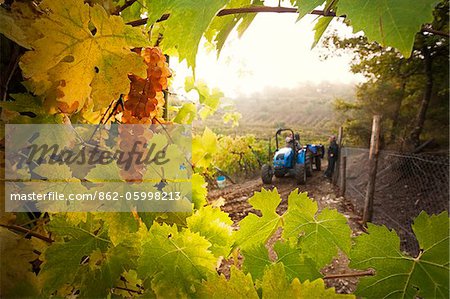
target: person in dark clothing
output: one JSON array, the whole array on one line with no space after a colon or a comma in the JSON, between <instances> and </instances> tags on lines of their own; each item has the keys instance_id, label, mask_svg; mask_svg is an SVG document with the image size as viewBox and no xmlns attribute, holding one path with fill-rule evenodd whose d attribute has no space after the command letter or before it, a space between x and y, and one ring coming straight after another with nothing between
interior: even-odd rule
<instances>
[{"instance_id":1,"label":"person in dark clothing","mask_svg":"<svg viewBox=\"0 0 450 299\"><path fill-rule=\"evenodd\" d=\"M337 144L336 141L336 137L331 135L329 139L330 143L327 153L328 159L328 166L324 174L324 177L331 178L333 174L335 166L338 156L339 149Z\"/></svg>"}]
</instances>

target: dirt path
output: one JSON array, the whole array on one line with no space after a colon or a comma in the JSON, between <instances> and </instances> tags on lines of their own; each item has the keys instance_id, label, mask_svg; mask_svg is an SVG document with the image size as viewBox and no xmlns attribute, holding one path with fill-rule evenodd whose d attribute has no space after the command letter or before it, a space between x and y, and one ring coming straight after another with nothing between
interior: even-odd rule
<instances>
[{"instance_id":1,"label":"dirt path","mask_svg":"<svg viewBox=\"0 0 450 299\"><path fill-rule=\"evenodd\" d=\"M355 211L352 204L344 198L336 196L336 190L328 179L322 177L323 172L314 171L313 176L308 178L305 185L297 185L292 178L287 177L279 179L274 178L272 185L264 185L260 178L252 179L240 184L229 185L222 189L209 190L208 195L208 201L211 202L224 198L224 203L221 209L228 213L233 221L237 229L238 222L251 212L257 214L261 213L252 208L247 200L257 191L261 191L261 188L271 189L276 187L281 196L282 200L277 209L277 213L281 215L287 210L288 203L287 202L288 195L297 188L302 192L307 192L310 198L315 199L318 203L320 210L326 207L336 209L346 217L354 235L362 234L363 228L359 222L362 218ZM326 282L329 287L335 287L338 293L350 293L355 290L357 282L357 278L338 278L334 279L327 279ZM331 264L322 270L323 275L345 273L351 271L348 267L348 259L344 254L340 254ZM233 262L229 260L222 264L220 271L226 275L228 274L229 267ZM267 246L273 257L272 245L275 241L280 238L280 234L276 234L269 242Z\"/></svg>"}]
</instances>

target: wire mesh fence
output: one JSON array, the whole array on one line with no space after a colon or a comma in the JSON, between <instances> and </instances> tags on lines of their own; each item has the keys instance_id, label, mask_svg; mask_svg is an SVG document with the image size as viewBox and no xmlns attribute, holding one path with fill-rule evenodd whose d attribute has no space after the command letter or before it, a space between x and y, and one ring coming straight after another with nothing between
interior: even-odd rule
<instances>
[{"instance_id":1,"label":"wire mesh fence","mask_svg":"<svg viewBox=\"0 0 450 299\"><path fill-rule=\"evenodd\" d=\"M406 251L412 254L418 254L419 247L411 228L412 220L423 210L430 214L436 214L449 209L449 155L425 154L413 154L390 151L380 151L379 155L374 198L373 223L385 225L391 229L395 229L400 237L402 250ZM369 149L343 147L340 153L347 157L346 176L346 198L350 199L357 210L362 214L369 175L369 166L368 161Z\"/></svg>"}]
</instances>

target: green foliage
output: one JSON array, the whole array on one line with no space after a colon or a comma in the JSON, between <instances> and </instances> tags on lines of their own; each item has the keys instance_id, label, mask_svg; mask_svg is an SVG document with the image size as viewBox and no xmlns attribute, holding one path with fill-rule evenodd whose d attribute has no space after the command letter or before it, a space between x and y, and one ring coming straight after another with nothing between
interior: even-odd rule
<instances>
[{"instance_id":1,"label":"green foliage","mask_svg":"<svg viewBox=\"0 0 450 299\"><path fill-rule=\"evenodd\" d=\"M243 267L247 272L251 273L253 278L258 279L262 279L265 269L272 264L281 263L284 265L287 277L292 280L292 279L297 278L301 281L308 279L315 279L321 277L317 266L313 260L302 254L302 249L289 242L280 242L280 241L274 244L274 250L277 256L276 260L271 260L269 257L268 251L264 244L257 245L247 250L242 250L242 253L245 257Z\"/></svg>"},{"instance_id":2,"label":"green foliage","mask_svg":"<svg viewBox=\"0 0 450 299\"><path fill-rule=\"evenodd\" d=\"M414 221L413 228L421 249L418 257L411 257L400 252L400 240L396 233L383 226L377 226L369 224L368 233L357 237L355 245L350 254L351 262L350 267L359 268L372 268L376 270L376 276L361 279L356 293L367 298L376 298L392 296L403 298L426 297L433 298L447 298L449 291L449 268L448 261L449 249L448 245L449 235L449 220L447 212L431 216L423 212Z\"/></svg>"},{"instance_id":3,"label":"green foliage","mask_svg":"<svg viewBox=\"0 0 450 299\"><path fill-rule=\"evenodd\" d=\"M208 249L212 245L206 239L199 234L186 229L179 232L176 226L170 226L163 224L154 223L150 229L145 241L142 246L143 251L141 256L138 261L138 273L142 279L150 282L151 288L155 295L161 297L185 297L190 294L195 290L194 286L200 284L202 279L206 279L207 275L213 273L216 261L213 255Z\"/></svg>"},{"instance_id":4,"label":"green foliage","mask_svg":"<svg viewBox=\"0 0 450 299\"><path fill-rule=\"evenodd\" d=\"M208 28L205 33L205 36L208 41L215 45L217 52L218 57L224 45L226 40L231 32L235 29L237 30L240 37L249 26L257 14L238 14L236 15L231 15L219 17L214 17ZM230 0L224 8L231 8L244 7L252 5L262 5L262 1L256 0Z\"/></svg>"},{"instance_id":5,"label":"green foliage","mask_svg":"<svg viewBox=\"0 0 450 299\"><path fill-rule=\"evenodd\" d=\"M246 274L238 269L232 265L230 278L228 281L223 275L219 275L213 276L203 283L199 290L199 298L215 298L219 299L238 298L246 299L247 298L252 299L259 298L254 286L252 278L250 274Z\"/></svg>"},{"instance_id":6,"label":"green foliage","mask_svg":"<svg viewBox=\"0 0 450 299\"><path fill-rule=\"evenodd\" d=\"M339 250L349 254L355 267L377 269L377 276L363 279L358 292L363 295L374 280L382 287L370 293L386 297L400 286L405 295L432 297L448 293L448 248L444 246L448 237L448 214L430 217L423 214L416 219L414 229L423 252L415 259L398 252L398 238L386 229L374 226L369 227L370 234L357 237L355 248L351 250L350 230L339 212L326 209L319 212L316 203L296 191L290 195L288 212L281 216L276 211L282 199L276 190L258 192L249 201L261 216L251 213L241 221L237 232L231 231L231 221L225 213L206 204L206 184L203 177L196 173L193 177L192 197L195 211L183 213L69 213L51 214L47 224L35 227L43 234L51 233L52 243L47 245L26 239L1 227L2 284L1 297L138 297L211 297L224 298L233 295L251 298L293 297L297 298L338 297L354 297L350 295L336 295L333 289L326 289L320 277L320 268L330 262ZM146 70L143 60L130 49L146 46L158 39L163 48L177 54L193 68L198 46L203 35L220 50L229 34L235 27L241 35L254 18L254 14L231 16L221 19L215 15L223 7L262 5L259 1L237 0L192 1L182 0L136 2L118 15L117 6L125 5L125 1L94 0L44 1L34 3L14 1L12 5L3 3L0 10L0 33L27 49L19 62L28 93L13 95L14 101L2 103L3 122L56 123L81 120L73 113L81 111L91 119L129 88L128 73L140 75ZM411 37L430 16L433 2L422 3L420 9L400 10L406 3L386 3L380 0L372 1L368 7L381 8L368 11L360 3L341 0L326 3L326 7L348 16L355 28L364 30L371 39L398 47L403 54L411 49ZM202 135L194 136L192 161L197 171L205 171L218 161L220 151L229 151L230 155L223 155L225 168L236 158L231 150L234 140L223 138L223 144L211 130L205 129ZM192 81L187 83L187 90L195 89L199 95L199 116L203 120L217 110L223 95L218 91ZM244 257L244 270L232 269L230 281L216 273L216 269L222 256L228 256L231 250L241 251ZM195 118L197 108L191 104L180 108L174 122L191 123ZM249 157L259 151L252 139L246 136L235 148ZM147 14L150 36L144 34L142 28L133 28L124 23ZM34 169L37 173L70 178L74 170L61 167L53 173L44 167ZM293 1L302 15L325 1ZM270 258L265 245L282 228L282 239L274 244L275 258ZM30 262L38 256L43 261L39 274L33 274ZM321 19L316 27L316 42L326 27L329 19ZM419 75L409 88L416 90L408 95L414 97L420 85ZM92 179L103 174L112 175L97 169L84 176ZM446 17L435 17L435 25L442 23L445 29ZM438 94L445 96L445 84L439 83ZM426 39L422 44L443 45L434 40ZM156 24L159 18L168 13L170 18ZM273 106L268 102L266 112L274 114ZM379 13L391 11L390 20ZM117 287L131 288L127 293ZM373 21L382 19L383 32L379 23ZM436 59L435 63L443 63L446 59ZM380 258L374 260L364 252ZM378 71L374 63L371 73ZM408 2L408 8L418 7ZM400 268L410 272L398 273ZM436 53L443 48L435 47Z\"/></svg>"},{"instance_id":7,"label":"green foliage","mask_svg":"<svg viewBox=\"0 0 450 299\"><path fill-rule=\"evenodd\" d=\"M197 115L197 109L194 103L185 103L178 109L176 117L173 120L173 122L181 124L191 124L195 119Z\"/></svg>"},{"instance_id":8,"label":"green foliage","mask_svg":"<svg viewBox=\"0 0 450 299\"><path fill-rule=\"evenodd\" d=\"M272 298L276 294L288 298L353 298L353 295L336 295L334 290L325 288L320 272L324 259L323 255L311 252L306 236L290 235L289 240L278 240L273 246L275 257L269 257L266 241L279 229L288 231L299 223L297 219L305 220L304 230L307 235L312 222L328 221L336 226L325 232L321 229L311 232L324 243L320 250L331 256L337 250L326 251L327 247L336 247L333 242L346 251L349 227L341 227L340 214L330 216L330 211L317 212L314 201L295 191L290 195L289 208L284 215L274 213L281 200L277 191L261 190L250 199L251 204L262 212L261 218L251 213L240 222L240 229L234 234L231 229L231 221L221 209L208 206L201 208L188 217L185 224L173 224L171 213L162 213L155 215L140 213L68 213L51 215L50 223L45 227L51 232L55 242L48 246L25 240L2 228L2 257L7 256L15 260L13 265L9 261L1 266L8 272L2 279L2 294L23 295L34 295L64 297L79 292L80 296L95 298L120 295L127 297L180 297L223 298L231 296L239 298ZM433 217L423 213L414 222L413 228L422 250L418 257L413 258L399 252L399 237L384 227L369 225L368 233L356 237L354 246L350 251L351 267L360 269L373 268L376 272L375 276L361 279L357 295L379 298L393 293L406 296L439 297L448 293L448 247L449 221L447 212ZM244 258L243 270L232 267L230 280L214 271L223 256L227 256L233 243L234 250L240 250ZM36 276L32 274L29 262L35 257L32 249L38 247L44 254L41 272ZM127 288L132 293L124 293L119 287ZM149 231L145 223L151 224Z\"/></svg>"},{"instance_id":9,"label":"green foliage","mask_svg":"<svg viewBox=\"0 0 450 299\"><path fill-rule=\"evenodd\" d=\"M16 298L35 297L39 295L38 284L38 279L35 274L31 272L32 269L31 264L37 257L37 255L33 253L33 240L26 239L0 226L0 236L1 240L0 245L1 262L2 264L0 272L2 278L0 281L0 295L5 298Z\"/></svg>"},{"instance_id":10,"label":"green foliage","mask_svg":"<svg viewBox=\"0 0 450 299\"><path fill-rule=\"evenodd\" d=\"M193 137L192 144L192 161L194 166L200 168L207 168L210 164L213 156L217 150L217 137L210 129L206 128L202 135L198 135Z\"/></svg>"},{"instance_id":11,"label":"green foliage","mask_svg":"<svg viewBox=\"0 0 450 299\"><path fill-rule=\"evenodd\" d=\"M164 24L164 38L161 45L165 50L176 49L181 59L186 59L188 66L195 68L196 53L203 34L220 8L224 7L227 3L227 0L202 0L198 1L180 0L160 0L156 1L150 0L145 0L145 6L149 14L148 19L148 24L152 24L158 20L163 14L170 13L170 17Z\"/></svg>"},{"instance_id":12,"label":"green foliage","mask_svg":"<svg viewBox=\"0 0 450 299\"><path fill-rule=\"evenodd\" d=\"M283 236L288 239L292 237L296 238L300 236L300 243L306 255L310 257L317 263L320 268L329 263L333 257L337 255L339 249L346 253L349 252L351 244L351 231L347 224L346 218L335 210L330 210L326 208L319 212L317 203L308 198L306 193L302 193L298 194L297 191L293 191L288 198L288 211L285 217L285 226L283 232Z\"/></svg>"},{"instance_id":13,"label":"green foliage","mask_svg":"<svg viewBox=\"0 0 450 299\"><path fill-rule=\"evenodd\" d=\"M365 34L370 41L376 41L385 46L389 46L397 48L405 57L410 57L416 33L420 31L422 24L429 23L434 19L432 14L434 7L440 2L436 0L428 0L414 3L414 9L411 9L412 1L404 0L392 2L393 1L345 0L340 0L337 6L338 8L337 13L346 15L350 20L350 22L355 31L363 30Z\"/></svg>"},{"instance_id":14,"label":"green foliage","mask_svg":"<svg viewBox=\"0 0 450 299\"><path fill-rule=\"evenodd\" d=\"M335 294L334 290L325 288L323 280L319 279L312 282L308 281L308 280L301 284L298 279L291 280L286 277L284 268L282 264L276 264L266 269L262 282L262 298L336 298L356 298L352 295Z\"/></svg>"},{"instance_id":15,"label":"green foliage","mask_svg":"<svg viewBox=\"0 0 450 299\"><path fill-rule=\"evenodd\" d=\"M281 199L276 189L269 191L262 188L261 192L255 192L254 196L248 200L251 205L262 213L261 217L254 214L250 214L240 222L240 228L236 234L236 245L242 249L248 249L266 243L268 239L272 236L281 224L281 216L277 214L275 210L281 201Z\"/></svg>"},{"instance_id":16,"label":"green foliage","mask_svg":"<svg viewBox=\"0 0 450 299\"><path fill-rule=\"evenodd\" d=\"M351 69L355 73L359 73L365 76L367 81L358 86L356 94L356 102L351 99L339 100L335 106L341 120L345 123L347 145L367 146L370 139L371 124L373 115L378 114L383 115L383 132L382 141L385 145L395 149L404 148L404 144L409 138L411 133L417 126L423 126L423 139L435 139L444 149L448 144L448 93L449 89L448 68L448 38L419 32L416 36L413 50L411 56L407 58L394 48L384 47L375 42L369 42L366 36L340 39L336 36L331 36L326 43L331 55L337 55L349 51L355 53ZM437 30L448 31L448 1L442 1L433 12L434 16L433 27ZM424 46L430 53L431 66L432 72L430 77L425 74ZM427 87L426 83L430 79L432 83L432 87L429 104L424 107L423 102ZM425 121L423 125L418 122L421 108L426 108Z\"/></svg>"},{"instance_id":17,"label":"green foliage","mask_svg":"<svg viewBox=\"0 0 450 299\"><path fill-rule=\"evenodd\" d=\"M209 205L198 210L191 216L187 220L187 225L190 230L199 234L207 239L212 244L210 251L217 257L223 256L225 257L229 255L233 241L233 231L231 225L233 223L226 213L222 212L219 208L214 208Z\"/></svg>"},{"instance_id":18,"label":"green foliage","mask_svg":"<svg viewBox=\"0 0 450 299\"><path fill-rule=\"evenodd\" d=\"M217 150L212 159L212 164L220 169L229 175L244 176L253 174L254 172L259 170L263 162L268 160L268 149L265 141L258 140L252 135L246 135L244 136L238 136L234 137L228 136L220 136L218 140Z\"/></svg>"}]
</instances>

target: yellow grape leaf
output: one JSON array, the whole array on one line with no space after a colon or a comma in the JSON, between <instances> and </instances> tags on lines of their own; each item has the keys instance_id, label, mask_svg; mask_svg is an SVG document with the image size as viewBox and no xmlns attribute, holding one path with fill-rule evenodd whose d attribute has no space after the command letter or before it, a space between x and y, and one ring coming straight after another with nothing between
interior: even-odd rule
<instances>
[{"instance_id":1,"label":"yellow grape leaf","mask_svg":"<svg viewBox=\"0 0 450 299\"><path fill-rule=\"evenodd\" d=\"M132 48L145 46L149 43L141 30L124 24L123 20L117 16L109 16L102 6L96 5L92 7L79 0L53 1L45 0L39 4L39 8L46 13L33 24L34 30L43 37L31 43L33 50L25 53L20 62L24 77L28 79L25 85L37 95L43 96L50 107L50 112L59 112L70 113L81 110L88 98L92 97L96 109L106 105L123 93L127 93L129 86L128 74L132 72L137 75L145 76L146 67L141 57L130 51Z\"/></svg>"},{"instance_id":2,"label":"yellow grape leaf","mask_svg":"<svg viewBox=\"0 0 450 299\"><path fill-rule=\"evenodd\" d=\"M11 4L11 9L10 11L0 6L0 33L1 33L21 46L28 49L31 49L31 42L40 36L30 27L36 17L37 11L33 7L31 2L18 2L16 1Z\"/></svg>"}]
</instances>

